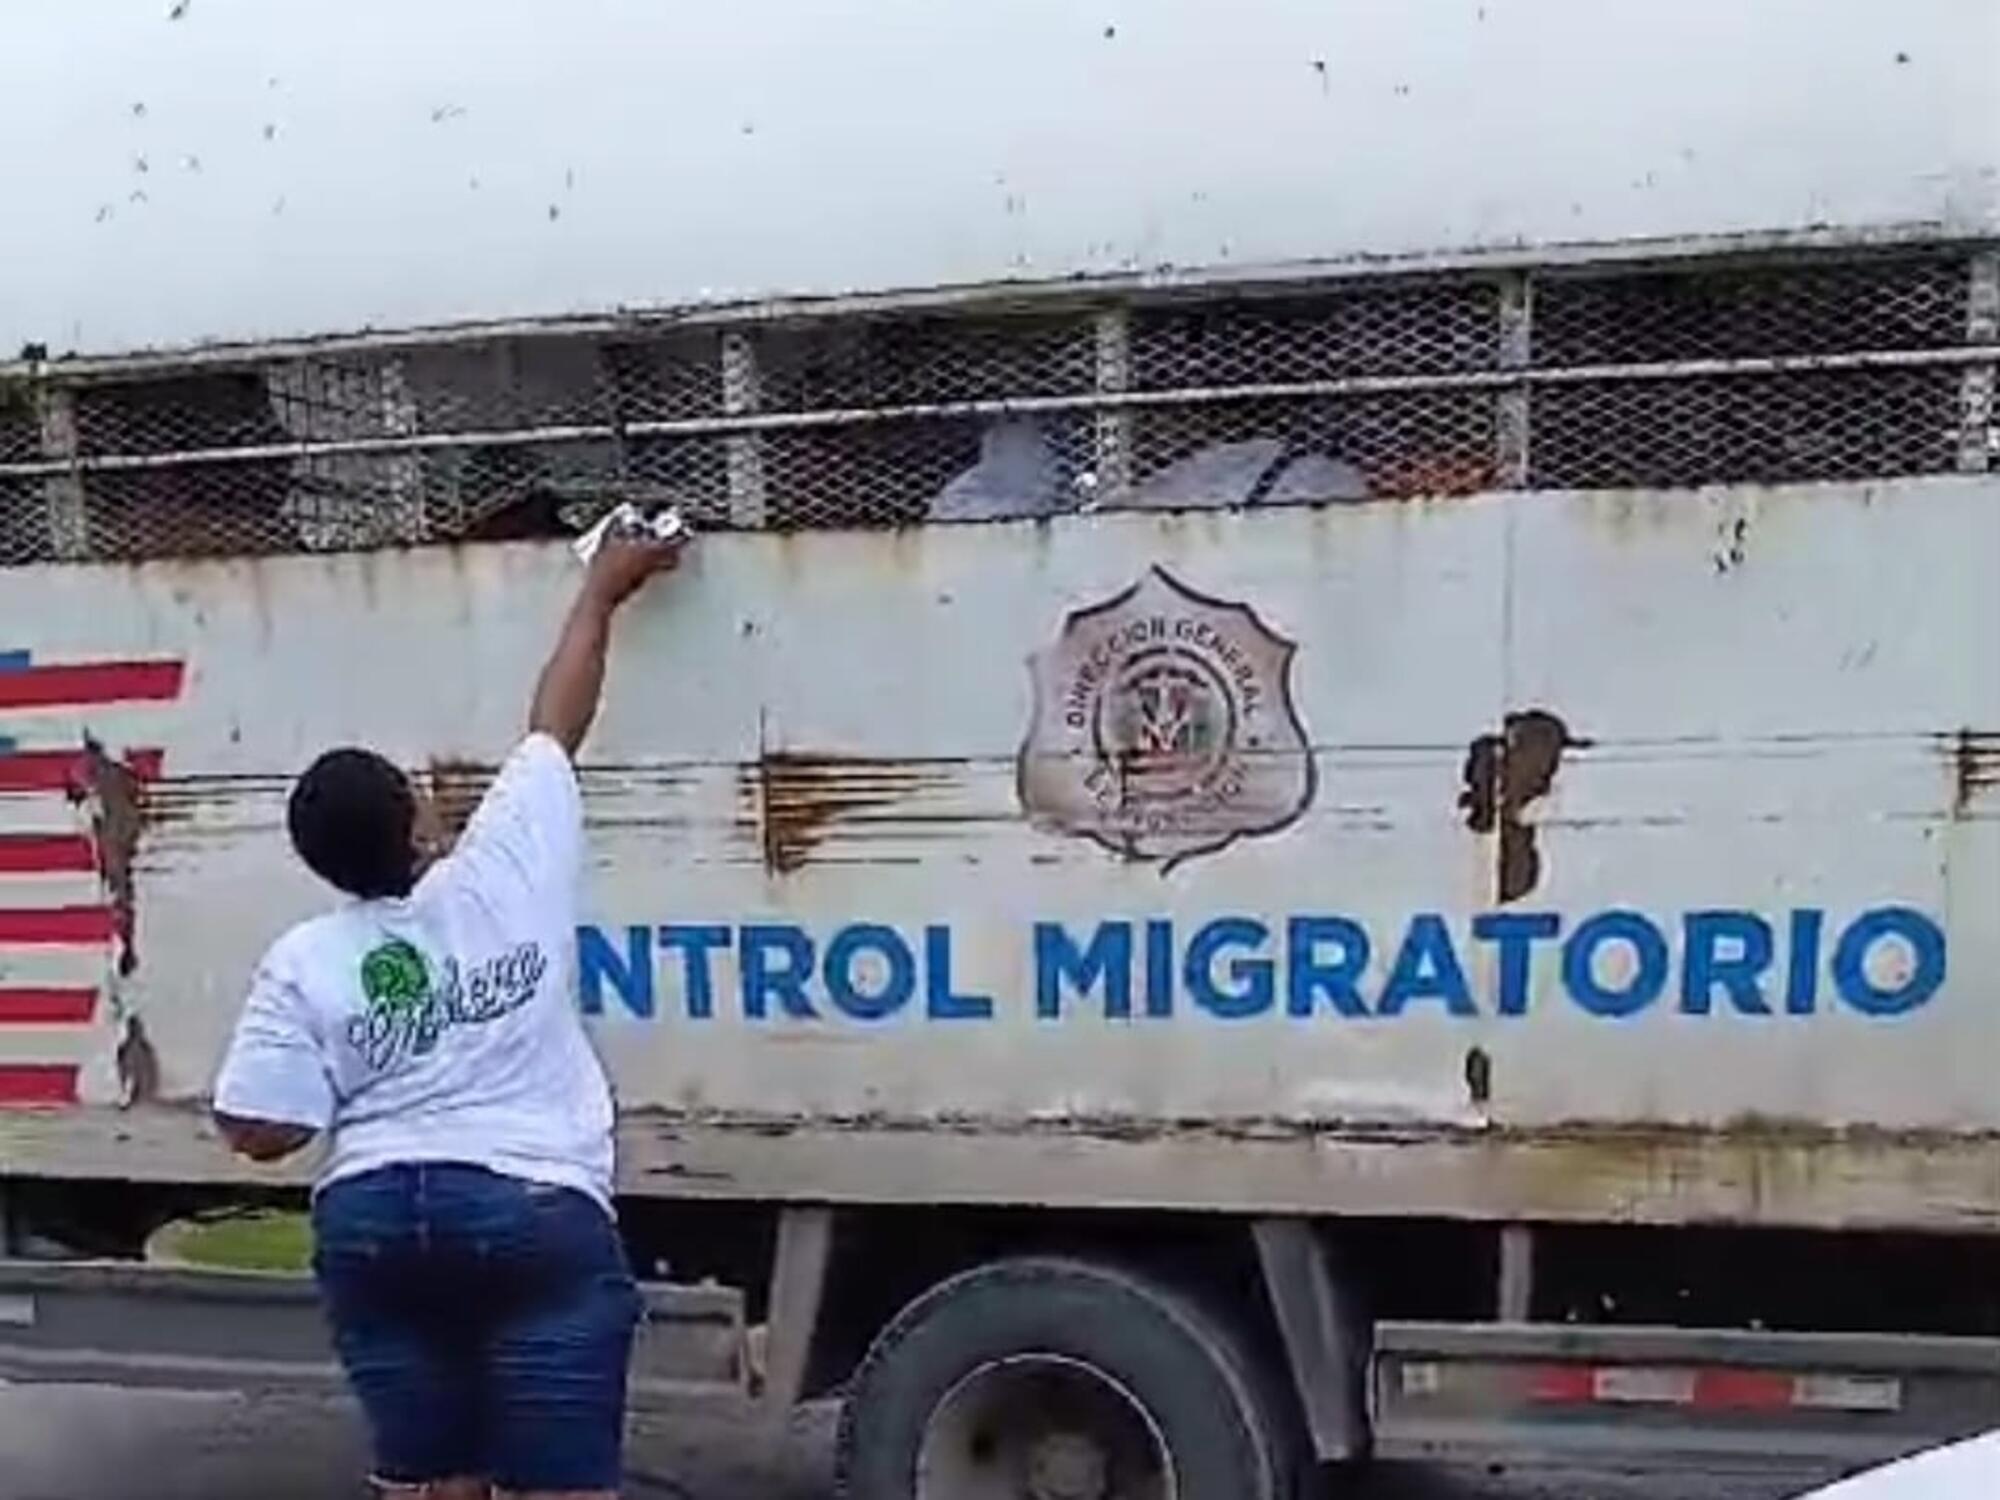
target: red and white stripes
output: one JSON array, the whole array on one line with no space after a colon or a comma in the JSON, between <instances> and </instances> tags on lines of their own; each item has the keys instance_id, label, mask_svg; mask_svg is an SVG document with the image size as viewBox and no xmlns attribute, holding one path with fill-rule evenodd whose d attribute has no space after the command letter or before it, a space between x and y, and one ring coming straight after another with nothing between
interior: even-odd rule
<instances>
[{"instance_id":1,"label":"red and white stripes","mask_svg":"<svg viewBox=\"0 0 2000 1500\"><path fill-rule=\"evenodd\" d=\"M186 673L177 660L110 660L40 663L19 651L0 653L0 1108L57 1108L77 1102L77 1078L104 992L115 971L122 917L103 879L88 806L93 766L90 743L95 742L143 785L160 777L162 751L144 744L127 749L127 736L146 737L157 709L178 699Z\"/></svg>"},{"instance_id":2,"label":"red and white stripes","mask_svg":"<svg viewBox=\"0 0 2000 1500\"><path fill-rule=\"evenodd\" d=\"M1712 1414L1802 1411L1887 1413L1902 1409L1902 1382L1895 1376L1720 1364L1654 1365L1647 1364L1469 1360L1446 1362L1418 1360L1401 1365L1401 1395L1419 1400L1473 1390L1512 1406L1540 1408L1668 1408Z\"/></svg>"}]
</instances>

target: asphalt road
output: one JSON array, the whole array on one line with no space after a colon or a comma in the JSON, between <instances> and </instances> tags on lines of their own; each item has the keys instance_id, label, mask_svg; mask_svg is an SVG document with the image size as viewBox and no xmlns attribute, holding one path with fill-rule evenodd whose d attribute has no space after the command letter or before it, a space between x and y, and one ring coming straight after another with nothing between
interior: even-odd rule
<instances>
[{"instance_id":1,"label":"asphalt road","mask_svg":"<svg viewBox=\"0 0 2000 1500\"><path fill-rule=\"evenodd\" d=\"M0 1500L358 1500L364 1493L361 1436L350 1408L324 1401L42 1387L0 1387ZM830 1500L831 1414L820 1408L797 1415L776 1443L756 1431L741 1412L705 1403L669 1417L644 1419L632 1445L627 1500ZM1786 1500L1826 1475L1677 1469L1648 1473L1525 1462L1501 1468L1382 1464L1340 1500Z\"/></svg>"}]
</instances>

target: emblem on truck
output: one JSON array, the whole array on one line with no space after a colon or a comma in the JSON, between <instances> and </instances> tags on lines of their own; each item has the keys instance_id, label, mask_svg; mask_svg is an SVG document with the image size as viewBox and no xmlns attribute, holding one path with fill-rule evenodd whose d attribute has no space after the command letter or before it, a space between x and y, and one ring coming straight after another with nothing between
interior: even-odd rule
<instances>
[{"instance_id":1,"label":"emblem on truck","mask_svg":"<svg viewBox=\"0 0 2000 1500\"><path fill-rule=\"evenodd\" d=\"M1294 821L1311 802L1316 776L1305 730L1290 696L1290 664L1296 645L1270 630L1247 604L1204 597L1156 566L1134 585L1109 601L1069 614L1053 644L1029 659L1034 695L1033 717L1019 758L1018 789L1025 812L1040 826L1089 837L1130 859L1174 862L1221 848L1239 837L1275 832Z\"/></svg>"}]
</instances>

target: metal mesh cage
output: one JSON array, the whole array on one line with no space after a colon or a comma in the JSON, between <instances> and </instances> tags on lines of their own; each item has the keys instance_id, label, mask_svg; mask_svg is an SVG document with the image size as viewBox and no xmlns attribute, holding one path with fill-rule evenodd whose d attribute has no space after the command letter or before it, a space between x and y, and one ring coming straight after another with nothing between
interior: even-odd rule
<instances>
[{"instance_id":1,"label":"metal mesh cage","mask_svg":"<svg viewBox=\"0 0 2000 1500\"><path fill-rule=\"evenodd\" d=\"M1538 277L1533 313L1534 363L1538 366L1629 365L1718 358L1746 359L1948 347L1965 339L1968 291L1966 256L1871 257L1838 264L1725 265L1622 274L1580 273Z\"/></svg>"},{"instance_id":2,"label":"metal mesh cage","mask_svg":"<svg viewBox=\"0 0 2000 1500\"><path fill-rule=\"evenodd\" d=\"M755 335L759 409L772 412L808 412L997 401L1026 396L1088 395L1095 387L1095 346L1089 317L1073 314L1057 318L942 318L930 316L900 322L877 318L771 328Z\"/></svg>"},{"instance_id":3,"label":"metal mesh cage","mask_svg":"<svg viewBox=\"0 0 2000 1500\"><path fill-rule=\"evenodd\" d=\"M1473 492L1496 485L1495 403L1489 391L1416 391L1336 397L1258 400L1141 410L1133 419L1133 493L1137 502L1166 508L1327 501ZM1162 478L1187 471L1223 446L1239 456L1236 466L1210 464L1206 496ZM1303 465L1316 465L1322 477L1317 486L1298 476ZM1223 475L1244 474L1245 488L1230 486ZM1334 471L1350 471L1343 486Z\"/></svg>"},{"instance_id":4,"label":"metal mesh cage","mask_svg":"<svg viewBox=\"0 0 2000 1500\"><path fill-rule=\"evenodd\" d=\"M1089 402L1097 382L1093 324L1084 314L1055 318L866 320L850 324L802 325L761 330L750 345L758 378L744 405L775 417L796 416L752 439L759 451L757 487L740 486L745 513L782 528L912 524L934 517L966 495L964 519L978 513L1043 514L1073 506L1077 483L1092 464L1088 422L1061 410L1033 415L1004 411L1010 403Z\"/></svg>"},{"instance_id":5,"label":"metal mesh cage","mask_svg":"<svg viewBox=\"0 0 2000 1500\"><path fill-rule=\"evenodd\" d=\"M189 453L247 448L283 441L286 435L269 394L270 380L258 369L240 369L147 380L83 385L75 393L76 453L85 458Z\"/></svg>"},{"instance_id":6,"label":"metal mesh cage","mask_svg":"<svg viewBox=\"0 0 2000 1500\"><path fill-rule=\"evenodd\" d=\"M0 463L12 463L33 460L41 455L41 427L34 388L27 381L14 381L0 378Z\"/></svg>"},{"instance_id":7,"label":"metal mesh cage","mask_svg":"<svg viewBox=\"0 0 2000 1500\"><path fill-rule=\"evenodd\" d=\"M712 330L694 330L675 336L645 341L613 342L602 347L602 387L614 419L625 426L713 416L726 409L719 334Z\"/></svg>"},{"instance_id":8,"label":"metal mesh cage","mask_svg":"<svg viewBox=\"0 0 2000 1500\"><path fill-rule=\"evenodd\" d=\"M0 566L13 566L47 560L54 556L47 506L37 485L25 481L0 479Z\"/></svg>"},{"instance_id":9,"label":"metal mesh cage","mask_svg":"<svg viewBox=\"0 0 2000 1500\"><path fill-rule=\"evenodd\" d=\"M0 477L0 567L44 560L53 554L53 543L42 483L27 479ZM0 465L35 461L41 456L41 426L34 392L27 383L0 379Z\"/></svg>"},{"instance_id":10,"label":"metal mesh cage","mask_svg":"<svg viewBox=\"0 0 2000 1500\"><path fill-rule=\"evenodd\" d=\"M0 381L0 560L317 551L568 533L620 498L680 505L698 527L856 527L1044 515L1092 507L1196 508L1330 503L1520 487L1670 486L1924 474L1991 464L1995 329L1975 309L2000 297L1994 250L1956 246L1905 252L1343 279L1285 289L1102 293L850 313L626 325L514 337L359 340L291 356L68 373L59 364Z\"/></svg>"},{"instance_id":11,"label":"metal mesh cage","mask_svg":"<svg viewBox=\"0 0 2000 1500\"><path fill-rule=\"evenodd\" d=\"M1329 295L1164 308L1142 312L1134 321L1130 358L1133 390L1154 390L1311 381L1342 375L1439 373L1493 368L1499 363L1499 289L1489 282L1429 285L1389 282L1343 288Z\"/></svg>"},{"instance_id":12,"label":"metal mesh cage","mask_svg":"<svg viewBox=\"0 0 2000 1500\"><path fill-rule=\"evenodd\" d=\"M919 418L773 432L764 444L765 524L787 529L868 525L908 525L932 519L976 519L1000 515L1044 515L1075 508L1089 472L1091 439L1087 422L1060 414L1038 419ZM954 514L945 496L972 488L994 441L1015 433L1031 456L993 487L993 503Z\"/></svg>"},{"instance_id":13,"label":"metal mesh cage","mask_svg":"<svg viewBox=\"0 0 2000 1500\"><path fill-rule=\"evenodd\" d=\"M1569 385L1538 389L1533 396L1530 483L1534 488L1680 486L1710 483L1856 478L1951 471L1957 462L1957 376L1953 371L1887 369L1843 372L1799 372L1748 377Z\"/></svg>"}]
</instances>

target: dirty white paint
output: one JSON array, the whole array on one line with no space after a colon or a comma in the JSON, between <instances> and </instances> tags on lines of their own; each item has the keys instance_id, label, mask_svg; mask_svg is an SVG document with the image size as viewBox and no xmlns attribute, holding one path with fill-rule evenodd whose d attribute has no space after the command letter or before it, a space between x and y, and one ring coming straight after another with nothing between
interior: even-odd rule
<instances>
[{"instance_id":1,"label":"dirty white paint","mask_svg":"<svg viewBox=\"0 0 2000 1500\"><path fill-rule=\"evenodd\" d=\"M0 356L32 343L83 352L811 293L1518 246L1817 228L1994 227L2000 196L1990 59L2000 52L2000 12L1986 0L1681 0L1434 0L1421 6L1165 0L1139 7L1052 0L947 5L901 0L830 6L790 0L668 7L639 0L352 0L308 7L247 0L9 0L0 64L0 192L10 225L0 292Z\"/></svg>"},{"instance_id":2,"label":"dirty white paint","mask_svg":"<svg viewBox=\"0 0 2000 1500\"><path fill-rule=\"evenodd\" d=\"M1973 644L2000 639L2000 481L1971 478L1694 493L1537 495L1185 517L1127 515L860 534L718 536L628 620L583 776L594 830L587 919L622 957L630 928L795 924L821 951L853 923L892 926L925 965L927 927L950 930L952 987L942 1007L921 972L894 1016L866 1020L813 981L814 1018L748 1016L735 951L717 951L712 1015L696 1015L681 951L652 951L650 1017L636 976L599 976L597 1034L620 1087L634 1172L733 1159L697 1131L737 1118L827 1126L811 1146L746 1137L783 1190L866 1193L867 1163L895 1163L908 1193L930 1124L950 1139L953 1194L1063 1197L1064 1135L1146 1138L1136 1179L1098 1163L1092 1190L1109 1199L1181 1196L1333 1203L1627 1215L1663 1211L1835 1218L1845 1181L1854 1218L2000 1217L1990 1133L2000 1130L2000 817L1990 730L2000 725L2000 661ZM189 676L177 703L145 709L112 750L164 749L138 857L137 968L120 990L158 1050L163 1099L199 1099L260 946L322 898L292 865L280 827L287 780L321 747L358 738L414 766L496 760L519 729L529 685L575 570L555 544L345 558L11 571L8 623L38 660L183 657ZM1168 867L1023 817L1015 761L1031 719L1030 657L1056 642L1068 612L1112 599L1158 566L1211 599L1242 603L1296 647L1289 682L1316 771L1310 806L1289 826ZM1243 1017L1177 972L1170 1016L1148 1015L1142 976L1128 1018L1108 1017L1102 989L1039 1016L1033 926L1171 919L1177 946L1218 917L1264 922L1279 949L1290 917L1351 917L1376 942L1358 1017L1309 992L1311 1015L1290 1015L1281 964L1274 1004ZM1564 934L1605 911L1637 912L1664 932L1670 973L1658 999L1624 1019L1593 1012L1562 972L1560 938L1536 947L1520 1014L1504 1014L1498 949L1467 930L1481 913L1540 913ZM1941 934L1948 971L1900 1014L1867 1014L1821 956L1811 1013L1787 1013L1791 912L1823 912L1825 950L1863 912L1910 911ZM1560 719L1573 743L1513 821L1534 838L1528 888L1499 903L1500 834L1470 830L1460 800L1474 743L1529 709ZM102 1011L93 1026L0 1030L0 1061L83 1059L89 1107L70 1113L92 1161L137 1160L187 1125L173 1112L114 1113L116 1024ZM1761 913L1777 931L1761 1015L1714 988L1697 1014L1681 991L1687 913ZM1400 1015L1379 1013L1412 918L1437 913L1466 969L1469 1015L1414 985ZM1907 994L1922 955L1892 939L1863 955L1874 991ZM1422 1153L1367 1144L1384 1127L1433 1145L1423 1195L1399 1186ZM637 1176L640 1191L765 1191L761 1182ZM1594 972L1613 991L1632 980L1630 954L1614 945ZM878 953L853 970L865 993L894 987ZM1763 1140L1783 1161L1763 1173L1728 1154ZM82 729L58 713L13 735L59 739ZM1226 991L1246 950L1222 949L1210 990ZM59 1153L62 1115L34 1128ZM175 1170L229 1171L218 1152ZM1261 1152L1272 1176L1231 1176Z\"/></svg>"}]
</instances>

